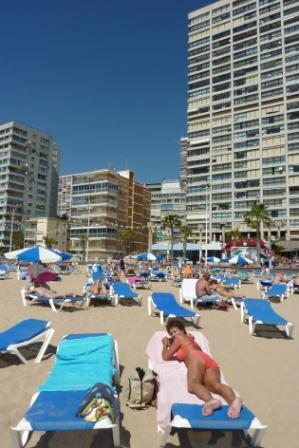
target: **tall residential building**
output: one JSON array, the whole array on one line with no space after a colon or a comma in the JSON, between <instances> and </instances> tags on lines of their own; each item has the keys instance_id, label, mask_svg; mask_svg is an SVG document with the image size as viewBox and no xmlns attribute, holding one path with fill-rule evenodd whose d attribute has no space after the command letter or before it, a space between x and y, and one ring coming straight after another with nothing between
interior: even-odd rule
<instances>
[{"instance_id":1,"label":"tall residential building","mask_svg":"<svg viewBox=\"0 0 299 448\"><path fill-rule=\"evenodd\" d=\"M187 178L187 158L188 152L189 142L187 137L182 137L180 140L180 180L182 188L185 190L186 186Z\"/></svg>"},{"instance_id":2,"label":"tall residential building","mask_svg":"<svg viewBox=\"0 0 299 448\"><path fill-rule=\"evenodd\" d=\"M0 168L1 172L0 195L0 242L1 250L8 250L12 242L13 231L24 231L25 221L29 218L43 216L55 217L57 212L58 177L60 150L50 135L33 128L12 121L0 125Z\"/></svg>"},{"instance_id":3,"label":"tall residential building","mask_svg":"<svg viewBox=\"0 0 299 448\"><path fill-rule=\"evenodd\" d=\"M71 244L69 250L79 253L85 252L85 258L91 261L97 261L104 258L127 253L129 249L132 252L142 252L148 249L148 224L150 217L150 194L143 184L136 181L133 171L112 171L104 169L95 171L74 174L60 177L59 182L59 200L58 209L60 217L66 215L71 219L70 240ZM131 231L127 229L133 229L132 238L127 240L126 236Z\"/></svg>"},{"instance_id":4,"label":"tall residential building","mask_svg":"<svg viewBox=\"0 0 299 448\"><path fill-rule=\"evenodd\" d=\"M164 180L160 183L145 184L151 193L151 225L159 232L161 229L163 219L168 215L178 215L182 222L185 222L186 216L186 203L185 190L182 186L180 180Z\"/></svg>"},{"instance_id":5,"label":"tall residential building","mask_svg":"<svg viewBox=\"0 0 299 448\"><path fill-rule=\"evenodd\" d=\"M188 54L188 145L187 168L187 221L197 235L204 229L207 222L209 236L219 239L222 229L238 229L245 233L255 233L245 225L243 216L254 202L265 203L273 221L272 232L287 239L299 239L299 68L299 2L295 0L223 0L189 13Z\"/></svg>"}]
</instances>

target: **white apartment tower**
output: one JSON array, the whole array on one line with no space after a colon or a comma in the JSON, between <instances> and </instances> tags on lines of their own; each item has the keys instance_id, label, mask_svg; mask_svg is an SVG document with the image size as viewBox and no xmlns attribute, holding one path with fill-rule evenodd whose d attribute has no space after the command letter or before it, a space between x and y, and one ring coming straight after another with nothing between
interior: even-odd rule
<instances>
[{"instance_id":1,"label":"white apartment tower","mask_svg":"<svg viewBox=\"0 0 299 448\"><path fill-rule=\"evenodd\" d=\"M12 121L0 125L0 169L1 173L0 194L0 242L1 250L8 250L11 245L13 232L23 231L25 222L29 218L42 216L57 217L58 176L60 151L52 137L45 133L24 125Z\"/></svg>"},{"instance_id":2,"label":"white apartment tower","mask_svg":"<svg viewBox=\"0 0 299 448\"><path fill-rule=\"evenodd\" d=\"M238 229L245 234L253 230L246 227L242 216L254 202L263 203L268 207L273 221L272 232L292 240L299 239L299 34L299 0L223 0L189 13L188 50L188 119L187 192L187 219L195 234L207 225L209 237L219 239L222 229Z\"/></svg>"}]
</instances>

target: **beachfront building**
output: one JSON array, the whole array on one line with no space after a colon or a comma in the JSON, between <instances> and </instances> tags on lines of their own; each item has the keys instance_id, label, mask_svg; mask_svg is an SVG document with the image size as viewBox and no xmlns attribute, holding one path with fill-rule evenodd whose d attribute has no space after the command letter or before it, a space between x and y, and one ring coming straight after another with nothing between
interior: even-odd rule
<instances>
[{"instance_id":1,"label":"beachfront building","mask_svg":"<svg viewBox=\"0 0 299 448\"><path fill-rule=\"evenodd\" d=\"M28 218L42 216L56 217L57 210L58 178L60 150L50 135L39 130L12 121L0 125L0 168L1 172L0 195L0 244L2 252L10 249L14 232L24 231L25 222Z\"/></svg>"},{"instance_id":2,"label":"beachfront building","mask_svg":"<svg viewBox=\"0 0 299 448\"><path fill-rule=\"evenodd\" d=\"M108 257L117 256L128 252L135 253L144 252L148 246L148 224L150 216L150 194L143 184L136 181L133 171L113 171L105 169L69 175L60 177L59 184L59 201L58 208L60 216L68 216L71 222L70 229L70 251L82 255L85 260L92 261L98 261Z\"/></svg>"},{"instance_id":3,"label":"beachfront building","mask_svg":"<svg viewBox=\"0 0 299 448\"><path fill-rule=\"evenodd\" d=\"M204 234L207 226L209 238L218 240L225 230L238 229L245 235L250 234L254 237L254 231L246 227L243 216L254 202L265 203L273 220L272 234L288 240L299 240L299 80L298 76L299 62L299 2L294 0L275 1L265 0L222 0L189 13L188 54L188 118L187 179L187 220L196 235Z\"/></svg>"},{"instance_id":4,"label":"beachfront building","mask_svg":"<svg viewBox=\"0 0 299 448\"><path fill-rule=\"evenodd\" d=\"M174 180L163 180L159 183L154 183L146 184L146 186L151 193L151 216L150 220L152 228L155 232L156 237L160 239L165 239L166 235L162 228L163 219L168 215L177 215L184 224L186 216L186 203L185 190L178 178Z\"/></svg>"},{"instance_id":5,"label":"beachfront building","mask_svg":"<svg viewBox=\"0 0 299 448\"><path fill-rule=\"evenodd\" d=\"M65 219L44 217L38 217L36 218L31 218L26 221L26 225L24 235L24 246L31 246L38 245L46 247L45 237L51 238L53 242L51 246L60 250L65 251L67 250L68 235L69 227L69 221Z\"/></svg>"}]
</instances>

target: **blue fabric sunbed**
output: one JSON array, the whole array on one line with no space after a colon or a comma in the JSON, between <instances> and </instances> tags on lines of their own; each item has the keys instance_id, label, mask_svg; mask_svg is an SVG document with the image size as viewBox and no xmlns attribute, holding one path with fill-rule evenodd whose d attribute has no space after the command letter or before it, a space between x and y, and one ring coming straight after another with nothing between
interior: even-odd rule
<instances>
[{"instance_id":1,"label":"blue fabric sunbed","mask_svg":"<svg viewBox=\"0 0 299 448\"><path fill-rule=\"evenodd\" d=\"M21 297L23 305L26 306L29 304L39 304L37 303L45 304L49 304L53 312L58 312L62 310L65 304L69 303L73 305L79 304L82 308L85 302L85 297L81 296L71 296L73 295L51 298L46 297L40 295L33 291L31 292L26 291L25 287L21 289Z\"/></svg>"},{"instance_id":2,"label":"blue fabric sunbed","mask_svg":"<svg viewBox=\"0 0 299 448\"><path fill-rule=\"evenodd\" d=\"M191 311L184 307L178 304L175 297L172 293L164 292L153 292L148 298L148 312L151 316L154 312L158 312L160 316L160 321L163 326L164 322L164 317L174 317L191 318L194 324L197 325L199 321L200 316L198 313Z\"/></svg>"},{"instance_id":3,"label":"blue fabric sunbed","mask_svg":"<svg viewBox=\"0 0 299 448\"><path fill-rule=\"evenodd\" d=\"M286 284L273 284L271 287L267 288L263 294L263 299L273 298L278 297L281 303L284 299L288 294L289 293L288 288Z\"/></svg>"},{"instance_id":4,"label":"blue fabric sunbed","mask_svg":"<svg viewBox=\"0 0 299 448\"><path fill-rule=\"evenodd\" d=\"M246 318L248 318L249 326L249 330L250 334L254 334L256 324L275 326L283 326L285 330L288 337L292 337L293 333L293 324L288 321L282 317L274 311L270 302L260 299L250 298L246 298L241 305L241 322L244 322Z\"/></svg>"},{"instance_id":5,"label":"blue fabric sunbed","mask_svg":"<svg viewBox=\"0 0 299 448\"><path fill-rule=\"evenodd\" d=\"M45 339L35 359L36 363L40 362L51 340L54 330L51 326L51 323L47 321L36 319L27 319L20 322L7 330L0 333L0 352L14 354L24 363L28 363L24 356L20 353L19 348L28 346L33 343L43 339Z\"/></svg>"},{"instance_id":6,"label":"blue fabric sunbed","mask_svg":"<svg viewBox=\"0 0 299 448\"><path fill-rule=\"evenodd\" d=\"M95 422L88 422L76 415L82 400L93 386L97 383L105 384L113 393L114 383L119 383L119 374L117 344L110 334L104 333L98 334L88 334L70 335L64 338L59 344L54 366L44 384L38 388L38 392L33 396L30 407L24 417L16 427L11 428L13 447L19 448L24 447L31 431L66 431L100 429L112 429L113 433L114 447L120 447L119 428L119 410L117 406L114 424L108 417ZM115 394L114 399L118 402Z\"/></svg>"},{"instance_id":7,"label":"blue fabric sunbed","mask_svg":"<svg viewBox=\"0 0 299 448\"><path fill-rule=\"evenodd\" d=\"M164 447L170 434L172 428L183 428L207 430L220 430L224 431L237 430L243 430L247 436L252 430L253 434L251 438L250 437L251 446L258 447L260 444L267 427L261 424L252 412L245 406L242 408L239 419L232 419L227 416L228 406L223 406L215 411L211 416L202 416L202 405L178 403L174 403L171 408L171 415L172 419L169 425L166 427L163 438L160 444L160 447Z\"/></svg>"},{"instance_id":8,"label":"blue fabric sunbed","mask_svg":"<svg viewBox=\"0 0 299 448\"><path fill-rule=\"evenodd\" d=\"M120 282L114 282L111 286L112 293L115 298L115 302L116 306L118 304L120 299L131 299L138 303L140 306L141 304L142 297L133 290L131 289L129 284L127 283L122 282L118 281Z\"/></svg>"}]
</instances>

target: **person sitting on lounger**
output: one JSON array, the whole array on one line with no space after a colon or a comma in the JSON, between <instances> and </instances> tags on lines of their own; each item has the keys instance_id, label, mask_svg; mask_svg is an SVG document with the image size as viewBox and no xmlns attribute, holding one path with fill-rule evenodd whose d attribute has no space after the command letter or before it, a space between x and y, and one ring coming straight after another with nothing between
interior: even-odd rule
<instances>
[{"instance_id":1,"label":"person sitting on lounger","mask_svg":"<svg viewBox=\"0 0 299 448\"><path fill-rule=\"evenodd\" d=\"M272 284L287 283L288 281L285 277L283 273L284 272L278 272L274 275L276 276L273 278Z\"/></svg>"},{"instance_id":2,"label":"person sitting on lounger","mask_svg":"<svg viewBox=\"0 0 299 448\"><path fill-rule=\"evenodd\" d=\"M51 290L47 285L43 284L36 280L33 284L29 289L30 292L35 292L39 295L50 299L61 298L72 297L76 297L76 295L72 293L65 294L57 293L56 292Z\"/></svg>"},{"instance_id":3,"label":"person sitting on lounger","mask_svg":"<svg viewBox=\"0 0 299 448\"><path fill-rule=\"evenodd\" d=\"M202 273L201 273L199 278L196 284L195 291L196 289L196 297L200 298L203 300L207 299L216 298L217 300L215 304L217 308L224 310L227 310L229 306L227 303L222 300L218 293L219 292L214 292L214 295L212 289L210 286L210 276L208 273L204 272Z\"/></svg>"},{"instance_id":4,"label":"person sitting on lounger","mask_svg":"<svg viewBox=\"0 0 299 448\"><path fill-rule=\"evenodd\" d=\"M179 362L184 362L187 368L187 380L188 392L194 394L201 400L205 402L202 411L204 416L212 415L213 411L221 407L221 401L213 397L212 393L218 394L225 399L229 406L228 411L228 417L235 419L239 417L242 406L242 402L241 398L236 396L232 388L227 385L221 383L220 372L219 366L209 355L202 351L201 347L196 343L192 335L187 333L183 324L178 318L172 318L167 320L166 328L170 338L164 337L162 340L163 347L162 352L162 357L164 361L171 360L174 356Z\"/></svg>"},{"instance_id":5,"label":"person sitting on lounger","mask_svg":"<svg viewBox=\"0 0 299 448\"><path fill-rule=\"evenodd\" d=\"M95 280L88 292L88 294L97 295L106 295L108 291L107 290L106 286L104 285L103 284L101 280Z\"/></svg>"}]
</instances>

